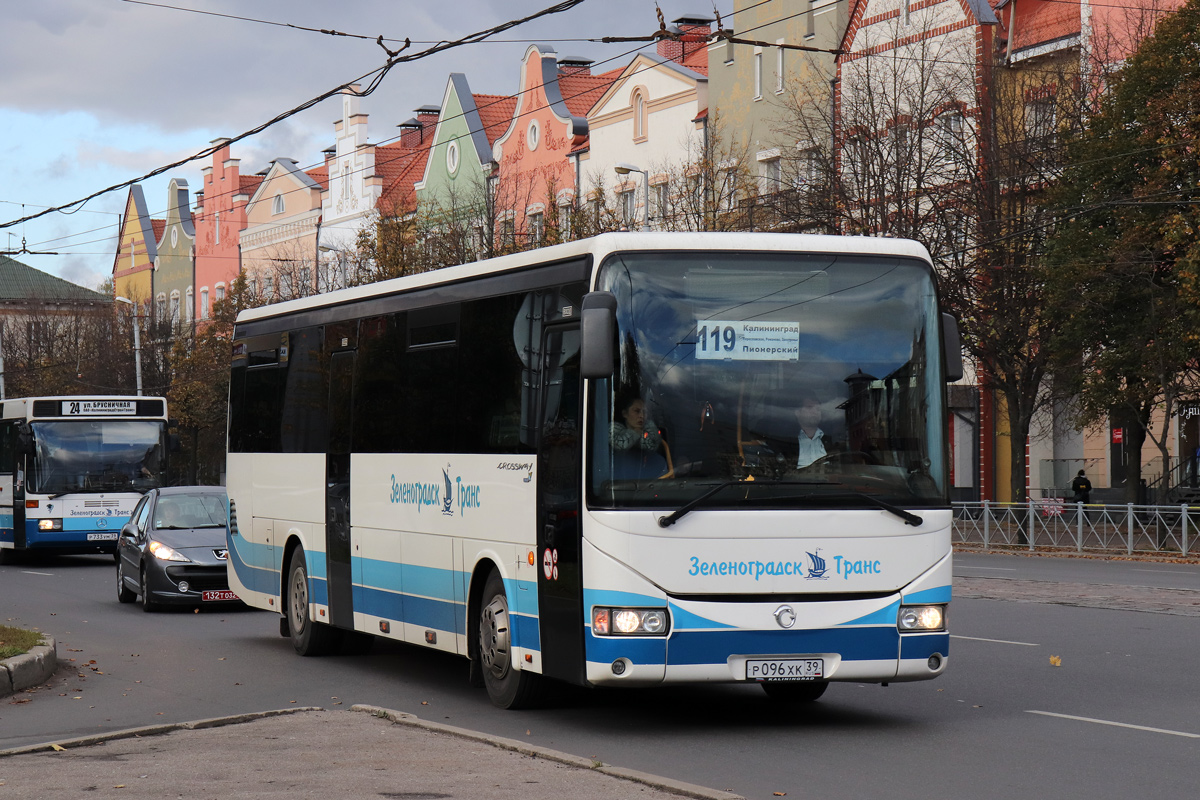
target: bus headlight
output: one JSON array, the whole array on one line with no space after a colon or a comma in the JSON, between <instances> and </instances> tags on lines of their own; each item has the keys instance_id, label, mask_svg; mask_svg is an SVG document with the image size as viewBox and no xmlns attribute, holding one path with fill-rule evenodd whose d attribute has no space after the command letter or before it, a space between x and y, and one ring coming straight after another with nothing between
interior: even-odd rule
<instances>
[{"instance_id":1,"label":"bus headlight","mask_svg":"<svg viewBox=\"0 0 1200 800\"><path fill-rule=\"evenodd\" d=\"M187 557L170 547L157 541L152 541L149 545L149 549L154 556L160 560L164 560L180 562L186 562L191 561Z\"/></svg>"},{"instance_id":2,"label":"bus headlight","mask_svg":"<svg viewBox=\"0 0 1200 800\"><path fill-rule=\"evenodd\" d=\"M592 618L592 630L595 635L666 635L668 626L668 618L666 609L652 609L593 607Z\"/></svg>"},{"instance_id":3,"label":"bus headlight","mask_svg":"<svg viewBox=\"0 0 1200 800\"><path fill-rule=\"evenodd\" d=\"M944 607L939 605L929 605L927 606L901 606L898 618L898 627L901 632L926 631L936 631L945 629L945 618Z\"/></svg>"},{"instance_id":4,"label":"bus headlight","mask_svg":"<svg viewBox=\"0 0 1200 800\"><path fill-rule=\"evenodd\" d=\"M42 519L38 521L38 531L62 531L63 526L61 517L56 519Z\"/></svg>"}]
</instances>

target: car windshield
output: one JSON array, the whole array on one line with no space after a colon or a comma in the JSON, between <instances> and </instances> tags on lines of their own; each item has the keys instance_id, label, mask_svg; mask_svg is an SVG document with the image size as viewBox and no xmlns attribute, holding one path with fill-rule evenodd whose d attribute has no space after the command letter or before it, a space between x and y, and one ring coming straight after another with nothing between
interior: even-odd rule
<instances>
[{"instance_id":1,"label":"car windshield","mask_svg":"<svg viewBox=\"0 0 1200 800\"><path fill-rule=\"evenodd\" d=\"M35 493L60 494L75 492L129 491L144 492L162 485L165 465L163 456L164 422L148 420L93 420L39 421L31 424L34 437L34 453L28 490Z\"/></svg>"},{"instance_id":2,"label":"car windshield","mask_svg":"<svg viewBox=\"0 0 1200 800\"><path fill-rule=\"evenodd\" d=\"M227 497L223 492L210 494L184 494L160 496L155 507L153 525L155 529L186 529L223 528L226 524Z\"/></svg>"},{"instance_id":3,"label":"car windshield","mask_svg":"<svg viewBox=\"0 0 1200 800\"><path fill-rule=\"evenodd\" d=\"M905 506L946 505L947 465L938 310L931 268L919 260L896 257L688 252L617 255L603 264L599 287L616 295L620 360L613 378L596 382L590 398L589 500L594 508L680 507L724 484L734 484L703 499L703 507L879 507L879 501Z\"/></svg>"}]
</instances>

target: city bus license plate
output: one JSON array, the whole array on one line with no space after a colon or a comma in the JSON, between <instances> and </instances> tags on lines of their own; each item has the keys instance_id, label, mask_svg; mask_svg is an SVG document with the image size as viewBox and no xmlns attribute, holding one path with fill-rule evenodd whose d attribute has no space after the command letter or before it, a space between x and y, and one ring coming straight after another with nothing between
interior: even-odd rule
<instances>
[{"instance_id":1,"label":"city bus license plate","mask_svg":"<svg viewBox=\"0 0 1200 800\"><path fill-rule=\"evenodd\" d=\"M824 677L823 659L748 659L746 663L746 679L754 681L805 681L818 680Z\"/></svg>"},{"instance_id":2,"label":"city bus license plate","mask_svg":"<svg viewBox=\"0 0 1200 800\"><path fill-rule=\"evenodd\" d=\"M241 599L232 591L227 590L207 590L202 592L202 601L233 601Z\"/></svg>"},{"instance_id":3,"label":"city bus license plate","mask_svg":"<svg viewBox=\"0 0 1200 800\"><path fill-rule=\"evenodd\" d=\"M116 541L118 538L118 532L107 532L105 533L91 533L87 534L87 541Z\"/></svg>"}]
</instances>

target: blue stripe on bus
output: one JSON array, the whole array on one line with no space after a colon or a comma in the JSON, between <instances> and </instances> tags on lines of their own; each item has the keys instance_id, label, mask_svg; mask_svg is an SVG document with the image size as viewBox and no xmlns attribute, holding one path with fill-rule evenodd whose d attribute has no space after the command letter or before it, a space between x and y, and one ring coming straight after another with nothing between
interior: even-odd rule
<instances>
[{"instance_id":1,"label":"blue stripe on bus","mask_svg":"<svg viewBox=\"0 0 1200 800\"><path fill-rule=\"evenodd\" d=\"M839 624L844 626L863 625L879 625L888 624L895 625L897 621L900 603L898 600L885 607L853 620Z\"/></svg>"},{"instance_id":2,"label":"blue stripe on bus","mask_svg":"<svg viewBox=\"0 0 1200 800\"><path fill-rule=\"evenodd\" d=\"M952 590L950 585L946 585L903 595L905 604L926 604L949 603L951 599Z\"/></svg>"},{"instance_id":3,"label":"blue stripe on bus","mask_svg":"<svg viewBox=\"0 0 1200 800\"><path fill-rule=\"evenodd\" d=\"M737 626L711 620L686 610L672 603L668 603L671 616L673 629L677 630L714 629L733 628Z\"/></svg>"},{"instance_id":4,"label":"blue stripe on bus","mask_svg":"<svg viewBox=\"0 0 1200 800\"><path fill-rule=\"evenodd\" d=\"M925 659L934 654L948 655L949 647L949 633L936 633L935 634L907 635L901 637L901 658L908 659Z\"/></svg>"},{"instance_id":5,"label":"blue stripe on bus","mask_svg":"<svg viewBox=\"0 0 1200 800\"><path fill-rule=\"evenodd\" d=\"M594 606L635 607L644 607L661 608L667 606L666 598L651 596L628 592L593 589L584 588L584 605L586 610Z\"/></svg>"},{"instance_id":6,"label":"blue stripe on bus","mask_svg":"<svg viewBox=\"0 0 1200 800\"><path fill-rule=\"evenodd\" d=\"M128 520L129 517L113 516L111 517L71 517L63 518L63 529L69 531L86 531L90 532L101 531L118 533ZM102 520L103 525L99 524Z\"/></svg>"},{"instance_id":7,"label":"blue stripe on bus","mask_svg":"<svg viewBox=\"0 0 1200 800\"><path fill-rule=\"evenodd\" d=\"M725 663L732 655L770 655L836 653L846 661L869 660L895 660L900 652L900 637L897 629L893 626L882 627L773 631L681 631L673 633L667 640L668 663L673 665Z\"/></svg>"},{"instance_id":8,"label":"blue stripe on bus","mask_svg":"<svg viewBox=\"0 0 1200 800\"><path fill-rule=\"evenodd\" d=\"M610 663L622 657L629 659L633 664L664 664L666 656L666 640L661 638L624 636L600 637L592 635L590 627L585 641L586 651L586 660L591 662Z\"/></svg>"},{"instance_id":9,"label":"blue stripe on bus","mask_svg":"<svg viewBox=\"0 0 1200 800\"><path fill-rule=\"evenodd\" d=\"M279 570L272 565L273 558L270 546L249 542L239 536L227 536L229 547L229 560L240 583L250 590L274 596L278 595L280 583L279 578Z\"/></svg>"}]
</instances>

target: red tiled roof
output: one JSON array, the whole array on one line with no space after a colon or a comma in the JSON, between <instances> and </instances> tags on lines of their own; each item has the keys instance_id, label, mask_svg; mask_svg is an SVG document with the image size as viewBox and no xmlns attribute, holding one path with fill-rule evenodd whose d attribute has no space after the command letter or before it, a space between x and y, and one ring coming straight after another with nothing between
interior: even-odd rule
<instances>
[{"instance_id":1,"label":"red tiled roof","mask_svg":"<svg viewBox=\"0 0 1200 800\"><path fill-rule=\"evenodd\" d=\"M165 229L166 223L165 219L151 219L151 222L153 234L156 243L161 240Z\"/></svg>"},{"instance_id":2,"label":"red tiled roof","mask_svg":"<svg viewBox=\"0 0 1200 800\"><path fill-rule=\"evenodd\" d=\"M327 191L329 182L328 168L325 164L304 172L317 183L318 183L323 191Z\"/></svg>"},{"instance_id":3,"label":"red tiled roof","mask_svg":"<svg viewBox=\"0 0 1200 800\"><path fill-rule=\"evenodd\" d=\"M1016 5L1016 19L1013 25L1014 30L1007 32L1012 39L1011 48L1014 52L1027 48L1055 41L1068 36L1080 34L1080 8L1078 3L1046 2L1042 0L1026 0ZM1005 10L996 14L1007 27L1010 20L1009 11Z\"/></svg>"},{"instance_id":4,"label":"red tiled roof","mask_svg":"<svg viewBox=\"0 0 1200 800\"><path fill-rule=\"evenodd\" d=\"M376 206L385 217L411 211L415 201L414 185L423 176L429 152L429 143L423 143L414 147L406 147L399 143L377 147L375 153L376 174L383 178L383 190Z\"/></svg>"},{"instance_id":5,"label":"red tiled roof","mask_svg":"<svg viewBox=\"0 0 1200 800\"><path fill-rule=\"evenodd\" d=\"M263 176L255 175L239 175L239 194L243 194L252 196L263 180Z\"/></svg>"},{"instance_id":6,"label":"red tiled roof","mask_svg":"<svg viewBox=\"0 0 1200 800\"><path fill-rule=\"evenodd\" d=\"M708 48L703 46L698 48L683 59L682 65L687 68L706 76L708 75Z\"/></svg>"},{"instance_id":7,"label":"red tiled roof","mask_svg":"<svg viewBox=\"0 0 1200 800\"><path fill-rule=\"evenodd\" d=\"M508 129L516 106L516 98L509 96L478 94L472 94L478 110L483 128L489 143L494 145L496 140Z\"/></svg>"},{"instance_id":8,"label":"red tiled roof","mask_svg":"<svg viewBox=\"0 0 1200 800\"><path fill-rule=\"evenodd\" d=\"M619 68L597 75L584 75L580 74L560 75L558 81L563 98L571 114L578 117L585 117L592 107L604 93L620 76L625 68Z\"/></svg>"}]
</instances>

